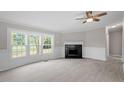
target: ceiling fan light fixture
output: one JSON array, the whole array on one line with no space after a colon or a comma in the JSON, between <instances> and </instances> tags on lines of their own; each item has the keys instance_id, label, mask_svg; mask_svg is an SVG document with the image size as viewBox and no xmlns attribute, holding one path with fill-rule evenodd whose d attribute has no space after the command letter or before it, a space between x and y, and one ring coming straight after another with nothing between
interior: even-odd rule
<instances>
[{"instance_id":1,"label":"ceiling fan light fixture","mask_svg":"<svg viewBox=\"0 0 124 93\"><path fill-rule=\"evenodd\" d=\"M87 18L87 22L93 22L93 18L89 18L88 20Z\"/></svg>"},{"instance_id":2,"label":"ceiling fan light fixture","mask_svg":"<svg viewBox=\"0 0 124 93\"><path fill-rule=\"evenodd\" d=\"M118 26L114 25L110 27L115 28Z\"/></svg>"}]
</instances>

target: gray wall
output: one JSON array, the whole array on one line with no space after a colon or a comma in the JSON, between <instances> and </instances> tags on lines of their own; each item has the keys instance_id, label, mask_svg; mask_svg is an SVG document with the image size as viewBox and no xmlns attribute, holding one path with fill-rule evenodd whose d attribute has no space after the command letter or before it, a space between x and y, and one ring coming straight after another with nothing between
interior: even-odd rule
<instances>
[{"instance_id":1,"label":"gray wall","mask_svg":"<svg viewBox=\"0 0 124 93\"><path fill-rule=\"evenodd\" d=\"M106 41L105 37L106 39L105 34L105 28L100 28L102 29L98 29L91 31L86 32L85 45L85 46L90 47L105 47L106 44L105 41L106 43L105 39Z\"/></svg>"},{"instance_id":2,"label":"gray wall","mask_svg":"<svg viewBox=\"0 0 124 93\"><path fill-rule=\"evenodd\" d=\"M105 47L105 41L106 43L105 39L106 41L105 36L105 28L100 28L102 29L98 29L89 31L78 32L68 33L63 34L63 38L64 36L63 41L63 42L68 41L84 41L85 46L88 47Z\"/></svg>"},{"instance_id":3,"label":"gray wall","mask_svg":"<svg viewBox=\"0 0 124 93\"><path fill-rule=\"evenodd\" d=\"M122 56L122 29L118 29L115 31L110 31L109 34L109 52L110 56Z\"/></svg>"},{"instance_id":4,"label":"gray wall","mask_svg":"<svg viewBox=\"0 0 124 93\"><path fill-rule=\"evenodd\" d=\"M123 56L122 60L124 63L124 17L123 15L123 18L122 27L123 25L122 29L123 33L122 31L123 34L122 41L122 56Z\"/></svg>"},{"instance_id":5,"label":"gray wall","mask_svg":"<svg viewBox=\"0 0 124 93\"><path fill-rule=\"evenodd\" d=\"M123 32L122 43L122 62L124 62L124 14L123 12L123 16L122 27L122 32L123 30L122 34ZM123 65L123 73L124 71L124 63Z\"/></svg>"},{"instance_id":6,"label":"gray wall","mask_svg":"<svg viewBox=\"0 0 124 93\"><path fill-rule=\"evenodd\" d=\"M86 36L85 32L74 32L70 33L64 33L63 36L63 42L68 42L81 41L85 41L85 36Z\"/></svg>"},{"instance_id":7,"label":"gray wall","mask_svg":"<svg viewBox=\"0 0 124 93\"><path fill-rule=\"evenodd\" d=\"M0 49L7 49L7 29L5 24L4 23L0 23Z\"/></svg>"}]
</instances>

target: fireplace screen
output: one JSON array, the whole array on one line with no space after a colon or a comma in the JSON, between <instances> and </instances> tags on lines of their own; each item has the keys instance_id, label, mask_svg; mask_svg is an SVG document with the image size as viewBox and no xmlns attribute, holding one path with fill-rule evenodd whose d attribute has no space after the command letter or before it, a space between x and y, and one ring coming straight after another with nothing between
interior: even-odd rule
<instances>
[{"instance_id":1,"label":"fireplace screen","mask_svg":"<svg viewBox=\"0 0 124 93\"><path fill-rule=\"evenodd\" d=\"M82 58L82 45L65 45L65 58Z\"/></svg>"},{"instance_id":2,"label":"fireplace screen","mask_svg":"<svg viewBox=\"0 0 124 93\"><path fill-rule=\"evenodd\" d=\"M69 51L69 55L77 55L78 54L78 50L77 49L73 50L70 49Z\"/></svg>"}]
</instances>

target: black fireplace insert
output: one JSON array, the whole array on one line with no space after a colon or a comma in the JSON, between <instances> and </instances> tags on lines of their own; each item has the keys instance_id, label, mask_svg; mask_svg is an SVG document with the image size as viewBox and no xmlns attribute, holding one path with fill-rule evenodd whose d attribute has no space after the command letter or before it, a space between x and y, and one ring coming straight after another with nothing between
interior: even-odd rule
<instances>
[{"instance_id":1,"label":"black fireplace insert","mask_svg":"<svg viewBox=\"0 0 124 93\"><path fill-rule=\"evenodd\" d=\"M78 45L66 44L65 47L65 58L82 58L82 45Z\"/></svg>"}]
</instances>

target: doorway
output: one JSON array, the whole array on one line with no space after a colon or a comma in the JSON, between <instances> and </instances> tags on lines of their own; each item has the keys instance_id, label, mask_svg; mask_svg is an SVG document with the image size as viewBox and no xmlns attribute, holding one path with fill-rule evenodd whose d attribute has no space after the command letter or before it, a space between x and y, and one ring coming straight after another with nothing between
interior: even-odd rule
<instances>
[{"instance_id":1,"label":"doorway","mask_svg":"<svg viewBox=\"0 0 124 93\"><path fill-rule=\"evenodd\" d=\"M107 39L107 50L106 48L107 52L107 59L117 60L121 60L122 58L122 34L123 30L122 32L123 28L122 30L122 25L113 25L115 26L111 26L107 27L106 31Z\"/></svg>"}]
</instances>

